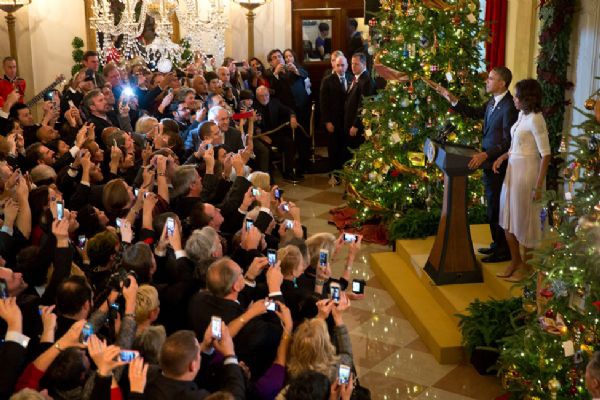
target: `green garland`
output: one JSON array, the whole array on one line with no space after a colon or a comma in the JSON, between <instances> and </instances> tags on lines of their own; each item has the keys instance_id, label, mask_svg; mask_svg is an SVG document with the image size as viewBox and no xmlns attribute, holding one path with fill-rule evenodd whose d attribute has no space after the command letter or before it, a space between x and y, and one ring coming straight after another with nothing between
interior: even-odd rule
<instances>
[{"instance_id":1,"label":"green garland","mask_svg":"<svg viewBox=\"0 0 600 400\"><path fill-rule=\"evenodd\" d=\"M551 148L554 155L558 154L559 149L563 135L563 129L565 109L569 102L565 100L565 91L570 89L574 86L567 78L571 31L573 18L576 7L576 0L540 0L539 11L539 18L541 22L541 27L539 39L540 50L537 62L537 75L544 94L543 103L543 112L548 129ZM562 160L556 156L549 169L547 181L549 189L557 189L558 169Z\"/></svg>"},{"instance_id":2,"label":"green garland","mask_svg":"<svg viewBox=\"0 0 600 400\"><path fill-rule=\"evenodd\" d=\"M72 55L73 60L75 63L71 69L71 75L73 76L83 68L82 64L84 52L83 53L84 41L80 38L75 36L71 43L73 48Z\"/></svg>"}]
</instances>

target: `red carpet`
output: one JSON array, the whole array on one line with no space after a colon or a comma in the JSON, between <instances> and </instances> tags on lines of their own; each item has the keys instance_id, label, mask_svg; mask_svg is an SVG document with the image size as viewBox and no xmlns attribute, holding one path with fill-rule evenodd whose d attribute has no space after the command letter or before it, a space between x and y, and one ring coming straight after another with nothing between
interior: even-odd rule
<instances>
[{"instance_id":1,"label":"red carpet","mask_svg":"<svg viewBox=\"0 0 600 400\"><path fill-rule=\"evenodd\" d=\"M363 236L363 242L374 243L384 245L388 244L387 232L384 226L379 223L367 223L358 228L353 225L357 220L355 217L357 210L347 207L343 207L341 208L334 208L329 211L331 215L329 219L329 223L334 225L341 231L359 234Z\"/></svg>"}]
</instances>

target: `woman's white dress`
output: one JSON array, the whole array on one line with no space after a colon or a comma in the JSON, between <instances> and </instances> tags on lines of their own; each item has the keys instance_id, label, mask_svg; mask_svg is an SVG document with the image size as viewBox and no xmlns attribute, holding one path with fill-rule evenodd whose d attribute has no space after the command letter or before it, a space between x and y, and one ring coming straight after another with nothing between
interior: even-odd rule
<instances>
[{"instance_id":1,"label":"woman's white dress","mask_svg":"<svg viewBox=\"0 0 600 400\"><path fill-rule=\"evenodd\" d=\"M551 154L546 123L541 113L533 113L525 114L521 111L517 120L511 129L512 140L510 149L506 174L501 193L499 223L502 228L515 235L520 244L528 248L533 248L538 246L542 236L540 215L541 211L541 203L533 201L533 192L536 186L542 156Z\"/></svg>"}]
</instances>

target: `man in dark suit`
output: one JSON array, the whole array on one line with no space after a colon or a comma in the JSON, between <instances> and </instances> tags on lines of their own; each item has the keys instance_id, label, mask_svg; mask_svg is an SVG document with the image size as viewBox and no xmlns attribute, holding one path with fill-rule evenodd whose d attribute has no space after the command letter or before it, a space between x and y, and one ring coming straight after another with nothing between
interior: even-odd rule
<instances>
[{"instance_id":1,"label":"man in dark suit","mask_svg":"<svg viewBox=\"0 0 600 400\"><path fill-rule=\"evenodd\" d=\"M474 155L468 166L473 169L482 167L483 171L484 185L487 204L487 214L493 241L489 248L478 249L480 253L488 255L481 260L485 262L499 262L511 260L504 231L499 225L500 194L506 171L506 162L500 169L500 173L494 173L491 167L497 158L509 150L511 142L511 127L517 121L518 113L513 102L513 97L508 90L512 77L511 71L505 67L496 67L490 71L486 83L486 92L494 95L485 104L475 107L469 106L452 94L445 88L438 86L437 91L451 103L454 110L463 115L475 119L483 119L483 130L482 151Z\"/></svg>"},{"instance_id":2,"label":"man in dark suit","mask_svg":"<svg viewBox=\"0 0 600 400\"><path fill-rule=\"evenodd\" d=\"M354 77L347 71L348 65L346 58L342 55L337 55L333 71L322 82L320 93L320 108L321 114L328 136L328 150L330 166L332 170L342 169L344 159L339 149L344 147L344 107L346 98L346 94Z\"/></svg>"},{"instance_id":3,"label":"man in dark suit","mask_svg":"<svg viewBox=\"0 0 600 400\"><path fill-rule=\"evenodd\" d=\"M298 125L295 113L289 108L284 105L276 98L271 99L269 90L264 86L259 86L256 91L256 96L257 100L255 109L258 119L255 125L255 135L272 130L289 121L290 127L296 129ZM283 174L284 178L293 180L303 178L299 175L294 176L294 167L296 151L290 130L285 127L269 136L263 136L259 140L265 141L267 145L274 144L282 151L284 159L284 167ZM260 142L255 139L254 146L256 152ZM303 133L296 131L296 136Z\"/></svg>"},{"instance_id":4,"label":"man in dark suit","mask_svg":"<svg viewBox=\"0 0 600 400\"><path fill-rule=\"evenodd\" d=\"M208 269L206 276L206 285L209 291L200 291L190 300L188 310L188 320L190 328L201 340L205 331L210 324L212 316L219 316L226 325L231 326L231 322L244 315L241 320L242 327L234 338L240 359L244 361L252 371L253 376L260 376L272 362L275 355L275 350L271 344L278 342L282 331L278 318L273 314L265 314L261 316L252 310L246 308L250 299L265 297L246 293L261 290L246 283L243 270L237 263L228 257L224 257L214 262ZM278 269L267 274L269 296L281 301L281 273ZM249 270L257 269L250 265Z\"/></svg>"},{"instance_id":5,"label":"man in dark suit","mask_svg":"<svg viewBox=\"0 0 600 400\"><path fill-rule=\"evenodd\" d=\"M344 109L344 156L343 161L345 162L351 158L351 154L347 148L357 149L364 141L364 129L360 112L363 104L363 100L365 96L373 95L375 90L375 85L366 68L366 56L362 53L357 53L352 56L351 63L352 72L354 76L348 87Z\"/></svg>"}]
</instances>

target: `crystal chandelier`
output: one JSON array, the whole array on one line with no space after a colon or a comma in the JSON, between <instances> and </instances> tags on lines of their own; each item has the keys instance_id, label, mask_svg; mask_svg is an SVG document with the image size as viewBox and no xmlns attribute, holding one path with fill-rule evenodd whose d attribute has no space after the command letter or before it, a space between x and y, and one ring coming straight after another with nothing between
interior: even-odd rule
<instances>
[{"instance_id":1,"label":"crystal chandelier","mask_svg":"<svg viewBox=\"0 0 600 400\"><path fill-rule=\"evenodd\" d=\"M204 55L211 54L218 60L222 60L224 53L225 33L228 23L221 0L118 0L124 7L117 25L112 7L113 0L92 0L90 23L91 28L95 30L100 54L105 61L108 50L112 50L112 38L122 37L119 49L128 60L140 54L152 66L163 65L158 69L166 70L171 68L171 62L179 62L182 54L182 47L171 40L173 29L171 18L175 12L181 27L189 41L191 49ZM145 47L138 39L144 31L144 24L148 15L155 20L155 37L151 44ZM136 13L136 6L140 8Z\"/></svg>"}]
</instances>

